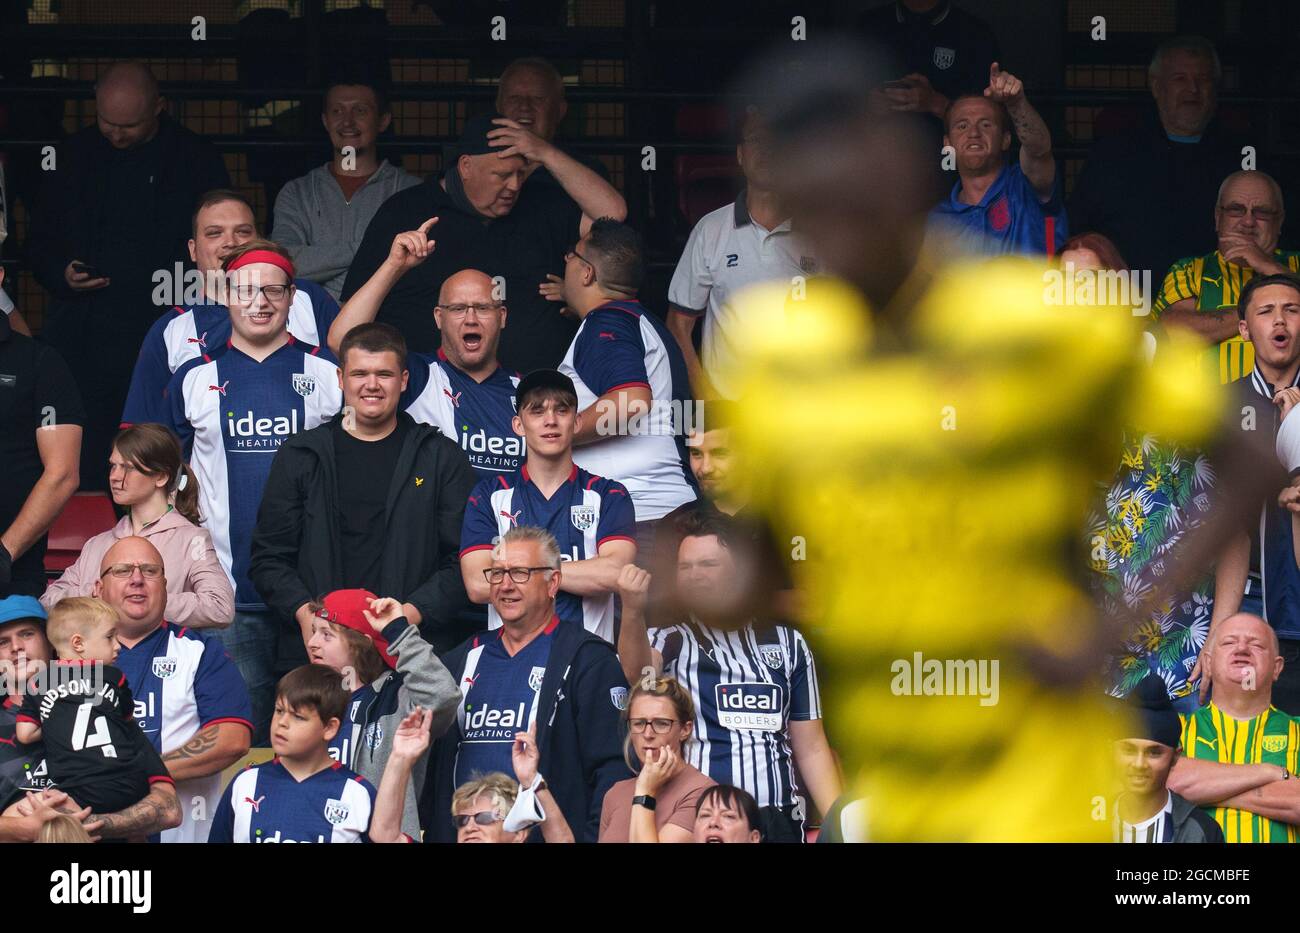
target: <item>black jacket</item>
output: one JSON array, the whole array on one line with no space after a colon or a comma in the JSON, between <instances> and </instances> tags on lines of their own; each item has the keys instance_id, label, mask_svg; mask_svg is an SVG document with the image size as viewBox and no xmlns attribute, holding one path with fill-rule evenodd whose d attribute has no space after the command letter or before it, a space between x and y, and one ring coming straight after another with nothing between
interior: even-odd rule
<instances>
[{"instance_id":1,"label":"black jacket","mask_svg":"<svg viewBox=\"0 0 1300 933\"><path fill-rule=\"evenodd\" d=\"M633 775L623 757L624 728L621 710L628 698L628 684L613 645L573 622L558 622L542 684L536 722L536 739L540 757L538 768L578 842L596 842L604 796L612 785ZM425 842L454 842L456 835L451 816L455 763L462 733L458 720L432 746L420 808ZM469 650L499 635L494 631L475 635L443 657L444 663L464 692L464 674Z\"/></svg>"},{"instance_id":2,"label":"black jacket","mask_svg":"<svg viewBox=\"0 0 1300 933\"><path fill-rule=\"evenodd\" d=\"M464 636L456 627L456 614L468 604L458 562L460 532L465 505L476 478L461 447L431 426L414 422L406 413L397 416L410 422L389 492L381 593L413 604L422 613L421 633L436 649L444 650ZM251 545L250 578L269 607L290 619L301 604L333 590L355 585L342 577L341 540L332 422L287 438L275 456L263 494Z\"/></svg>"},{"instance_id":3,"label":"black jacket","mask_svg":"<svg viewBox=\"0 0 1300 933\"><path fill-rule=\"evenodd\" d=\"M1215 819L1207 812L1184 798L1171 792L1173 805L1172 810L1173 836L1172 843L1223 843L1225 839L1222 829Z\"/></svg>"}]
</instances>

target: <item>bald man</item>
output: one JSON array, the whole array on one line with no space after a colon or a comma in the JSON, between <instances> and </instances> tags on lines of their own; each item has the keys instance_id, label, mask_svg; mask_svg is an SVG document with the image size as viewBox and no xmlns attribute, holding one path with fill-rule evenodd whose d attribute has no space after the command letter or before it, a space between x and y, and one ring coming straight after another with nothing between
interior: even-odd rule
<instances>
[{"instance_id":1,"label":"bald man","mask_svg":"<svg viewBox=\"0 0 1300 933\"><path fill-rule=\"evenodd\" d=\"M1191 715L1182 717L1182 753L1168 780L1169 789L1205 809L1220 823L1227 842L1296 842L1300 815L1300 781L1296 777L1300 747L1300 722L1272 705L1272 689L1285 666L1273 628L1259 616L1240 612L1219 623L1207 641L1212 675L1213 700Z\"/></svg>"},{"instance_id":2,"label":"bald man","mask_svg":"<svg viewBox=\"0 0 1300 933\"><path fill-rule=\"evenodd\" d=\"M477 269L464 269L449 276L443 283L431 315L441 335L441 347L435 354L409 353L410 380L402 397L402 408L417 421L433 425L460 444L480 478L511 473L522 466L526 452L524 440L512 429L515 391L521 374L506 372L497 361L498 346L509 314L491 277ZM418 229L396 234L387 258L371 278L344 305L329 331L329 347L336 352L346 334L355 326L374 320L386 295L404 274L423 263L435 248L427 233L437 230L432 217Z\"/></svg>"},{"instance_id":3,"label":"bald man","mask_svg":"<svg viewBox=\"0 0 1300 933\"><path fill-rule=\"evenodd\" d=\"M114 64L101 74L96 86L96 125L86 127L57 148L54 170L45 172L44 189L33 213L27 248L36 278L51 295L41 337L60 351L75 377L88 414L81 446L82 488L107 489L105 465L126 397L134 361L149 326L172 302L175 269L187 262L191 215L202 192L230 185L221 155L203 140L168 117L155 79L145 66L131 62Z\"/></svg>"},{"instance_id":4,"label":"bald man","mask_svg":"<svg viewBox=\"0 0 1300 933\"><path fill-rule=\"evenodd\" d=\"M115 665L126 675L135 703L135 716L140 726L159 753L176 783L183 818L178 827L161 833L162 842L205 842L221 789L221 772L246 754L250 745L252 712L247 686L217 638L174 625L165 619L167 591L162 558L156 548L143 537L120 538L104 555L93 593L115 607L119 615L117 634L121 648Z\"/></svg>"}]
</instances>

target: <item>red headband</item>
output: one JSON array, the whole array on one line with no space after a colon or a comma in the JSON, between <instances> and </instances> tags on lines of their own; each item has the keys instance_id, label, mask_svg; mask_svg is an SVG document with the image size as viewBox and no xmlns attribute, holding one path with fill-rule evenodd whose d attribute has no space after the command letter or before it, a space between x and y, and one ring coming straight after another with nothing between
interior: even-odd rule
<instances>
[{"instance_id":1,"label":"red headband","mask_svg":"<svg viewBox=\"0 0 1300 933\"><path fill-rule=\"evenodd\" d=\"M276 266L286 272L292 281L295 277L295 271L292 262L281 255L270 250L259 249L246 252L233 261L227 268L226 272L232 272L244 266L256 263L266 263Z\"/></svg>"}]
</instances>

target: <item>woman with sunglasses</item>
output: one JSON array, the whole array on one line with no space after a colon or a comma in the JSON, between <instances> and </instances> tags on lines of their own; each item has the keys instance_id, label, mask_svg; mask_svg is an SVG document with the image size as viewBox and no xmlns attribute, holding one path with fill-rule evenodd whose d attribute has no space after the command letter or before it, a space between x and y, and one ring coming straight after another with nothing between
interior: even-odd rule
<instances>
[{"instance_id":1,"label":"woman with sunglasses","mask_svg":"<svg viewBox=\"0 0 1300 933\"><path fill-rule=\"evenodd\" d=\"M625 716L629 731L624 747L625 759L638 776L614 784L604 797L598 842L691 843L698 798L704 790L716 783L684 760L683 746L692 734L695 712L690 694L673 678L645 679L632 690Z\"/></svg>"},{"instance_id":2,"label":"woman with sunglasses","mask_svg":"<svg viewBox=\"0 0 1300 933\"><path fill-rule=\"evenodd\" d=\"M125 428L114 439L109 462L109 487L115 504L127 513L113 528L89 539L72 565L39 598L47 609L67 596L90 596L99 577L102 558L117 540L130 536L144 537L162 554L163 565L141 565L144 576L165 575L167 591L166 620L183 627L212 629L229 627L234 615L234 590L218 559L209 530L202 528L198 505L199 488L194 475L183 461L179 442L167 427L149 422ZM127 577L133 572L129 565L123 565Z\"/></svg>"}]
</instances>

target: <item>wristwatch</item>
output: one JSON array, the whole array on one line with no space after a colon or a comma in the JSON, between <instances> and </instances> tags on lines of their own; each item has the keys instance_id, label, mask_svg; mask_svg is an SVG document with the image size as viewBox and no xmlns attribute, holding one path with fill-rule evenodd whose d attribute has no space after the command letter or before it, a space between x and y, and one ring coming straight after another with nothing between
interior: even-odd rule
<instances>
[{"instance_id":1,"label":"wristwatch","mask_svg":"<svg viewBox=\"0 0 1300 933\"><path fill-rule=\"evenodd\" d=\"M645 795L638 795L633 798L632 803L634 806L639 805L649 810L654 811L656 807L656 800L653 796Z\"/></svg>"}]
</instances>

